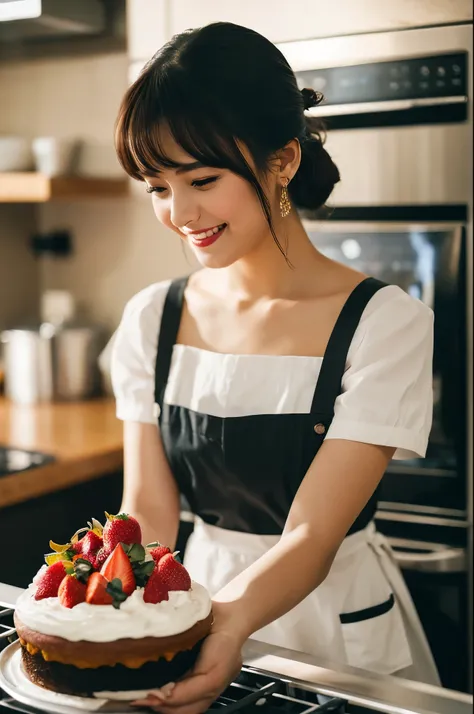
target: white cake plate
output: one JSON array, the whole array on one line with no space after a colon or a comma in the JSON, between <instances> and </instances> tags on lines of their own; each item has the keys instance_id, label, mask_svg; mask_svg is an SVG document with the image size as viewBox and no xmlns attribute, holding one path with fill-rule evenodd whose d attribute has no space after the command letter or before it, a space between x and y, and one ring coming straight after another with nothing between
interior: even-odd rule
<instances>
[{"instance_id":1,"label":"white cake plate","mask_svg":"<svg viewBox=\"0 0 474 714\"><path fill-rule=\"evenodd\" d=\"M0 686L7 694L21 703L51 714L78 714L82 712L98 712L98 714L121 714L132 711L136 713L148 711L129 706L124 699L128 701L146 696L146 692L127 692L107 693L107 699L99 696L92 698L81 697L56 693L33 684L23 671L21 656L21 647L19 641L15 641L4 649L0 654Z\"/></svg>"}]
</instances>

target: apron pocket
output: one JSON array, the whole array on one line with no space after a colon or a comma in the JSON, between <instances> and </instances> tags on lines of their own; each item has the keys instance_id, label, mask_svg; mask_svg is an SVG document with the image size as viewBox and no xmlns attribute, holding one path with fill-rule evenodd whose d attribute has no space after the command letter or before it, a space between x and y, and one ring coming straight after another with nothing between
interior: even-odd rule
<instances>
[{"instance_id":1,"label":"apron pocket","mask_svg":"<svg viewBox=\"0 0 474 714\"><path fill-rule=\"evenodd\" d=\"M372 619L382 615L390 611L394 607L395 603L393 592L386 601L378 605L377 605L350 613L344 613L340 614L340 618L341 624L350 624L357 623Z\"/></svg>"},{"instance_id":2,"label":"apron pocket","mask_svg":"<svg viewBox=\"0 0 474 714\"><path fill-rule=\"evenodd\" d=\"M388 599L376 605L364 609L340 614L340 620L348 665L384 674L390 674L409 666L412 662L403 622L399 608L392 592Z\"/></svg>"}]
</instances>

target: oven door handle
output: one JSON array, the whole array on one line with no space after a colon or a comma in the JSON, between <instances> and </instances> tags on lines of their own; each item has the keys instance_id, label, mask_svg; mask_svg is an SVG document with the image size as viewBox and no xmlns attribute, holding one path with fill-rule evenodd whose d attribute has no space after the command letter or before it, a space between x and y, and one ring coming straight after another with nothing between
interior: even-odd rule
<instances>
[{"instance_id":1,"label":"oven door handle","mask_svg":"<svg viewBox=\"0 0 474 714\"><path fill-rule=\"evenodd\" d=\"M467 572L467 554L465 549L461 548L456 548L447 547L426 552L413 552L393 549L393 554L396 561L402 570L407 570L428 573L462 573Z\"/></svg>"},{"instance_id":2,"label":"oven door handle","mask_svg":"<svg viewBox=\"0 0 474 714\"><path fill-rule=\"evenodd\" d=\"M467 104L467 96L457 95L456 96L425 98L406 99L371 102L327 105L322 105L308 109L308 114L313 117L324 118L324 119L339 116L362 114L375 112L380 113L408 110L423 107L434 107L446 105L461 104Z\"/></svg>"}]
</instances>

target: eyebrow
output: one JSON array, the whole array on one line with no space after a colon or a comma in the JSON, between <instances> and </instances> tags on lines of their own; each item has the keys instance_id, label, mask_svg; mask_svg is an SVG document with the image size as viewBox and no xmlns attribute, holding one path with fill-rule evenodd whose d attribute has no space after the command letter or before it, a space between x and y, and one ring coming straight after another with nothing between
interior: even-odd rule
<instances>
[{"instance_id":1,"label":"eyebrow","mask_svg":"<svg viewBox=\"0 0 474 714\"><path fill-rule=\"evenodd\" d=\"M177 174L181 174L190 172L199 168L203 168L206 166L202 162L198 161L191 162L182 164L178 164L176 171ZM162 170L157 170L158 174L162 173Z\"/></svg>"}]
</instances>

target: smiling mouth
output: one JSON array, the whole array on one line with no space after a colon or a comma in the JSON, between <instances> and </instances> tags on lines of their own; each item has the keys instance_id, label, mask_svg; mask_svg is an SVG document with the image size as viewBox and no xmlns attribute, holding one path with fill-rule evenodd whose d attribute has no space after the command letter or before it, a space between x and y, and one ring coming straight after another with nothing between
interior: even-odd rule
<instances>
[{"instance_id":1,"label":"smiling mouth","mask_svg":"<svg viewBox=\"0 0 474 714\"><path fill-rule=\"evenodd\" d=\"M201 233L190 233L186 235L196 247L203 248L210 246L218 240L226 228L228 224L225 223L208 230Z\"/></svg>"},{"instance_id":2,"label":"smiling mouth","mask_svg":"<svg viewBox=\"0 0 474 714\"><path fill-rule=\"evenodd\" d=\"M226 227L225 222L213 228L203 232L199 233L188 233L188 236L192 238L194 241L205 240L206 238L210 238L214 235L221 231Z\"/></svg>"}]
</instances>

